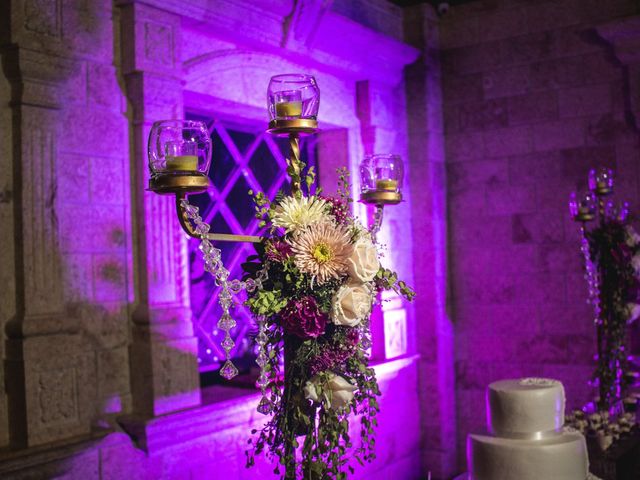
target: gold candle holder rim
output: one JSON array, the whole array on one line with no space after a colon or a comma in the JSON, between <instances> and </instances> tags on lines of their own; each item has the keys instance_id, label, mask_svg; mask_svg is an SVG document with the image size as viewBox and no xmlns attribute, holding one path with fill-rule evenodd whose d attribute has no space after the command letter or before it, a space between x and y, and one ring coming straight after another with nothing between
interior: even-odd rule
<instances>
[{"instance_id":1,"label":"gold candle holder rim","mask_svg":"<svg viewBox=\"0 0 640 480\"><path fill-rule=\"evenodd\" d=\"M573 217L574 221L579 222L586 222L591 221L595 219L595 214L593 213L579 213Z\"/></svg>"},{"instance_id":2,"label":"gold candle holder rim","mask_svg":"<svg viewBox=\"0 0 640 480\"><path fill-rule=\"evenodd\" d=\"M361 193L361 197L360 201L367 204L388 205L393 205L401 203L403 200L402 195L400 192L385 190L368 190Z\"/></svg>"},{"instance_id":3,"label":"gold candle holder rim","mask_svg":"<svg viewBox=\"0 0 640 480\"><path fill-rule=\"evenodd\" d=\"M613 189L612 187L604 186L597 185L593 192L594 193L598 196L605 196L609 195L613 193Z\"/></svg>"},{"instance_id":4,"label":"gold candle holder rim","mask_svg":"<svg viewBox=\"0 0 640 480\"><path fill-rule=\"evenodd\" d=\"M157 173L150 177L148 191L160 194L200 193L206 191L209 187L211 183L208 176L201 172L187 172L173 171L175 172Z\"/></svg>"},{"instance_id":5,"label":"gold candle holder rim","mask_svg":"<svg viewBox=\"0 0 640 480\"><path fill-rule=\"evenodd\" d=\"M318 123L316 119L306 118L294 118L290 119L274 119L269 122L269 126L266 132L276 135L287 135L292 133L303 134L312 134L318 132Z\"/></svg>"}]
</instances>

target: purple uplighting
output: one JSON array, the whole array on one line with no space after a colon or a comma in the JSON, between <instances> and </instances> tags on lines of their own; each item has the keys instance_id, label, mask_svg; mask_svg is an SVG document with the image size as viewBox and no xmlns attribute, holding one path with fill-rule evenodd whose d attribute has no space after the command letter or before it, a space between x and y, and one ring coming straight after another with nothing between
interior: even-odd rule
<instances>
[{"instance_id":1,"label":"purple uplighting","mask_svg":"<svg viewBox=\"0 0 640 480\"><path fill-rule=\"evenodd\" d=\"M260 400L259 327L241 288L231 289L232 308L225 318L220 277L210 274L200 239L187 236L179 220L180 197L159 194L149 172L148 141L154 122L171 119L202 121L213 152L207 177L197 134L175 140L152 165L153 171L196 177L209 189L191 189L188 199L215 234L264 236L249 190L274 200L279 191L290 191L290 139L266 131L277 117L318 121L299 141L300 157L317 173L319 197L355 243L348 210L364 225L382 224L371 236L382 248L380 263L417 292L413 303L392 289L376 295L371 316L370 359L381 389L374 462L356 468L350 479L449 480L467 471L467 434L486 430L485 391L492 381L529 377L558 379L564 386L567 413L580 408L589 416L605 410L618 417L640 399L640 229L640 14L635 0L538 2L361 0L353 1L230 0L179 2L166 0L68 1L7 0L0 8L2 72L0 86L0 326L4 336L0 344L0 477L92 479L272 479L276 464L258 455L253 469L245 469L247 441L269 418L256 411ZM617 224L616 275L625 276L624 304L602 305L603 278L587 236L602 215ZM614 345L613 407L598 399L601 384L593 371L606 354L598 327L607 308L627 314L623 343ZM310 292L283 307L287 332L302 338L318 338L335 325ZM242 264L257 251L254 242L214 241L230 280L246 281ZM346 362L349 350L326 349L313 366L314 375ZM377 210L375 202L356 201L378 188L403 199ZM349 171L353 204L343 203L337 192L340 167ZM296 75L269 82L274 75L300 72L311 85L304 95L295 89ZM291 254L292 245L282 241L266 254L274 263ZM219 373L228 356L240 373L229 382ZM350 415L353 448L360 447L360 416ZM366 164L372 173L362 181L360 163L374 157L388 162ZM352 336L352 349L364 337Z\"/></svg>"}]
</instances>

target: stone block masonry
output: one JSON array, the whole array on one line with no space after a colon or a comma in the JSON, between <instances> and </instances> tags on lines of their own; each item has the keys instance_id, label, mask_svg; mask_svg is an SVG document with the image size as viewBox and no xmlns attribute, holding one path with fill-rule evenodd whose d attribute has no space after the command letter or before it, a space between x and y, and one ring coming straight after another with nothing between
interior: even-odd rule
<instances>
[{"instance_id":1,"label":"stone block masonry","mask_svg":"<svg viewBox=\"0 0 640 480\"><path fill-rule=\"evenodd\" d=\"M505 377L545 375L560 379L566 386L569 409L591 399L587 384L593 369L592 357L595 347L592 313L585 303L587 293L579 253L577 226L568 219L566 204L569 192L584 185L588 169L603 164L617 169L620 189L628 201L638 199L640 164L637 129L629 122L625 70L606 41L595 34L594 27L620 15L638 15L637 1L616 1L596 9L596 2L559 1L555 2L474 2L454 8L441 22L446 157L448 180L452 307L455 321L456 395L458 406L458 463L463 466L466 433L483 427L485 413L482 392L489 382Z\"/></svg>"}]
</instances>

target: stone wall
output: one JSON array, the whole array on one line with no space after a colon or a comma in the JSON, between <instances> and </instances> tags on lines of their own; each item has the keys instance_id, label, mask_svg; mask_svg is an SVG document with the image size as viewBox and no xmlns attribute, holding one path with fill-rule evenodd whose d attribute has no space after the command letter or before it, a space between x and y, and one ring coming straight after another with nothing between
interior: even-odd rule
<instances>
[{"instance_id":1,"label":"stone wall","mask_svg":"<svg viewBox=\"0 0 640 480\"><path fill-rule=\"evenodd\" d=\"M558 378L565 384L569 407L579 406L590 398L589 379L593 369L594 332L591 310L585 303L587 293L578 248L578 228L568 217L567 202L569 191L585 186L588 169L603 164L617 169L617 194L638 209L640 160L638 134L629 114L628 72L614 55L611 46L595 32L598 26L615 18L639 13L637 2L618 0L608 2L563 0L535 2L513 1L478 1L454 8L441 20L441 35L449 213L453 311L455 316L456 378L459 453L462 461L466 433L485 427L484 390L488 383L499 378L542 375Z\"/></svg>"}]
</instances>

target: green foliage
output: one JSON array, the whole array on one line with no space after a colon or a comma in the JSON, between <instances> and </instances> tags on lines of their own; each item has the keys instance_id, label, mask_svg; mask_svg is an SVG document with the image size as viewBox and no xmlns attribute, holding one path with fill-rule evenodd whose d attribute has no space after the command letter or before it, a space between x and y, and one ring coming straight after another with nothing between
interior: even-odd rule
<instances>
[{"instance_id":1,"label":"green foliage","mask_svg":"<svg viewBox=\"0 0 640 480\"><path fill-rule=\"evenodd\" d=\"M337 170L338 176L338 187L337 192L339 197L344 201L346 205L353 203L353 199L351 196L350 173L346 167L342 167Z\"/></svg>"},{"instance_id":2,"label":"green foliage","mask_svg":"<svg viewBox=\"0 0 640 480\"><path fill-rule=\"evenodd\" d=\"M281 291L277 290L259 290L256 294L247 300L247 304L255 315L270 316L276 315L285 307L288 302L288 299L282 297Z\"/></svg>"},{"instance_id":3,"label":"green foliage","mask_svg":"<svg viewBox=\"0 0 640 480\"><path fill-rule=\"evenodd\" d=\"M396 273L388 269L381 267L376 276L375 280L376 284L380 290L392 290L409 301L411 301L416 297L416 292L403 281L399 281Z\"/></svg>"},{"instance_id":4,"label":"green foliage","mask_svg":"<svg viewBox=\"0 0 640 480\"><path fill-rule=\"evenodd\" d=\"M629 313L626 306L629 302L637 303L638 283L630 260L639 250L638 246L630 247L626 244L627 234L625 225L615 220L607 219L591 231L586 233L592 260L597 267L599 279L599 302L600 312L598 326L598 362L594 375L599 387L599 402L598 407L602 410L607 410L625 397L628 387L628 378L625 374L629 371L627 344L627 320Z\"/></svg>"},{"instance_id":5,"label":"green foliage","mask_svg":"<svg viewBox=\"0 0 640 480\"><path fill-rule=\"evenodd\" d=\"M253 190L249 190L248 193L252 198L254 203L255 215L256 218L262 221L258 224L260 228L266 226L266 222L265 217L268 213L270 211L271 205L266 195L262 192L253 192Z\"/></svg>"},{"instance_id":6,"label":"green foliage","mask_svg":"<svg viewBox=\"0 0 640 480\"><path fill-rule=\"evenodd\" d=\"M307 191L309 192L311 191L311 187L315 184L316 176L315 169L312 165L308 170L305 177L305 183L307 187Z\"/></svg>"},{"instance_id":7,"label":"green foliage","mask_svg":"<svg viewBox=\"0 0 640 480\"><path fill-rule=\"evenodd\" d=\"M304 399L302 392L306 383L311 379L307 368L308 360L318 354L322 340L297 341L285 340L285 349L293 353L285 371L283 400L276 408L273 416L262 429L256 431L257 438L250 441L250 448L247 452L247 466L253 465L255 455L263 452L274 462L285 467L288 472L296 471L296 478L315 479L346 478L346 471L353 471L347 451L352 450L352 457L359 463L371 461L376 457L373 451L375 445L374 431L377 425L376 415L380 412L377 398L380 394L373 369L368 367L368 359L362 350L358 349L345 363L339 373L356 385L358 389L351 404L342 410L328 409L324 403L312 403ZM360 445L354 444L349 434L349 423L348 418L352 413L360 416ZM331 391L327 388L328 372L319 374L316 386L317 396L331 398ZM297 462L295 450L299 445L298 436L303 436L301 461Z\"/></svg>"}]
</instances>

